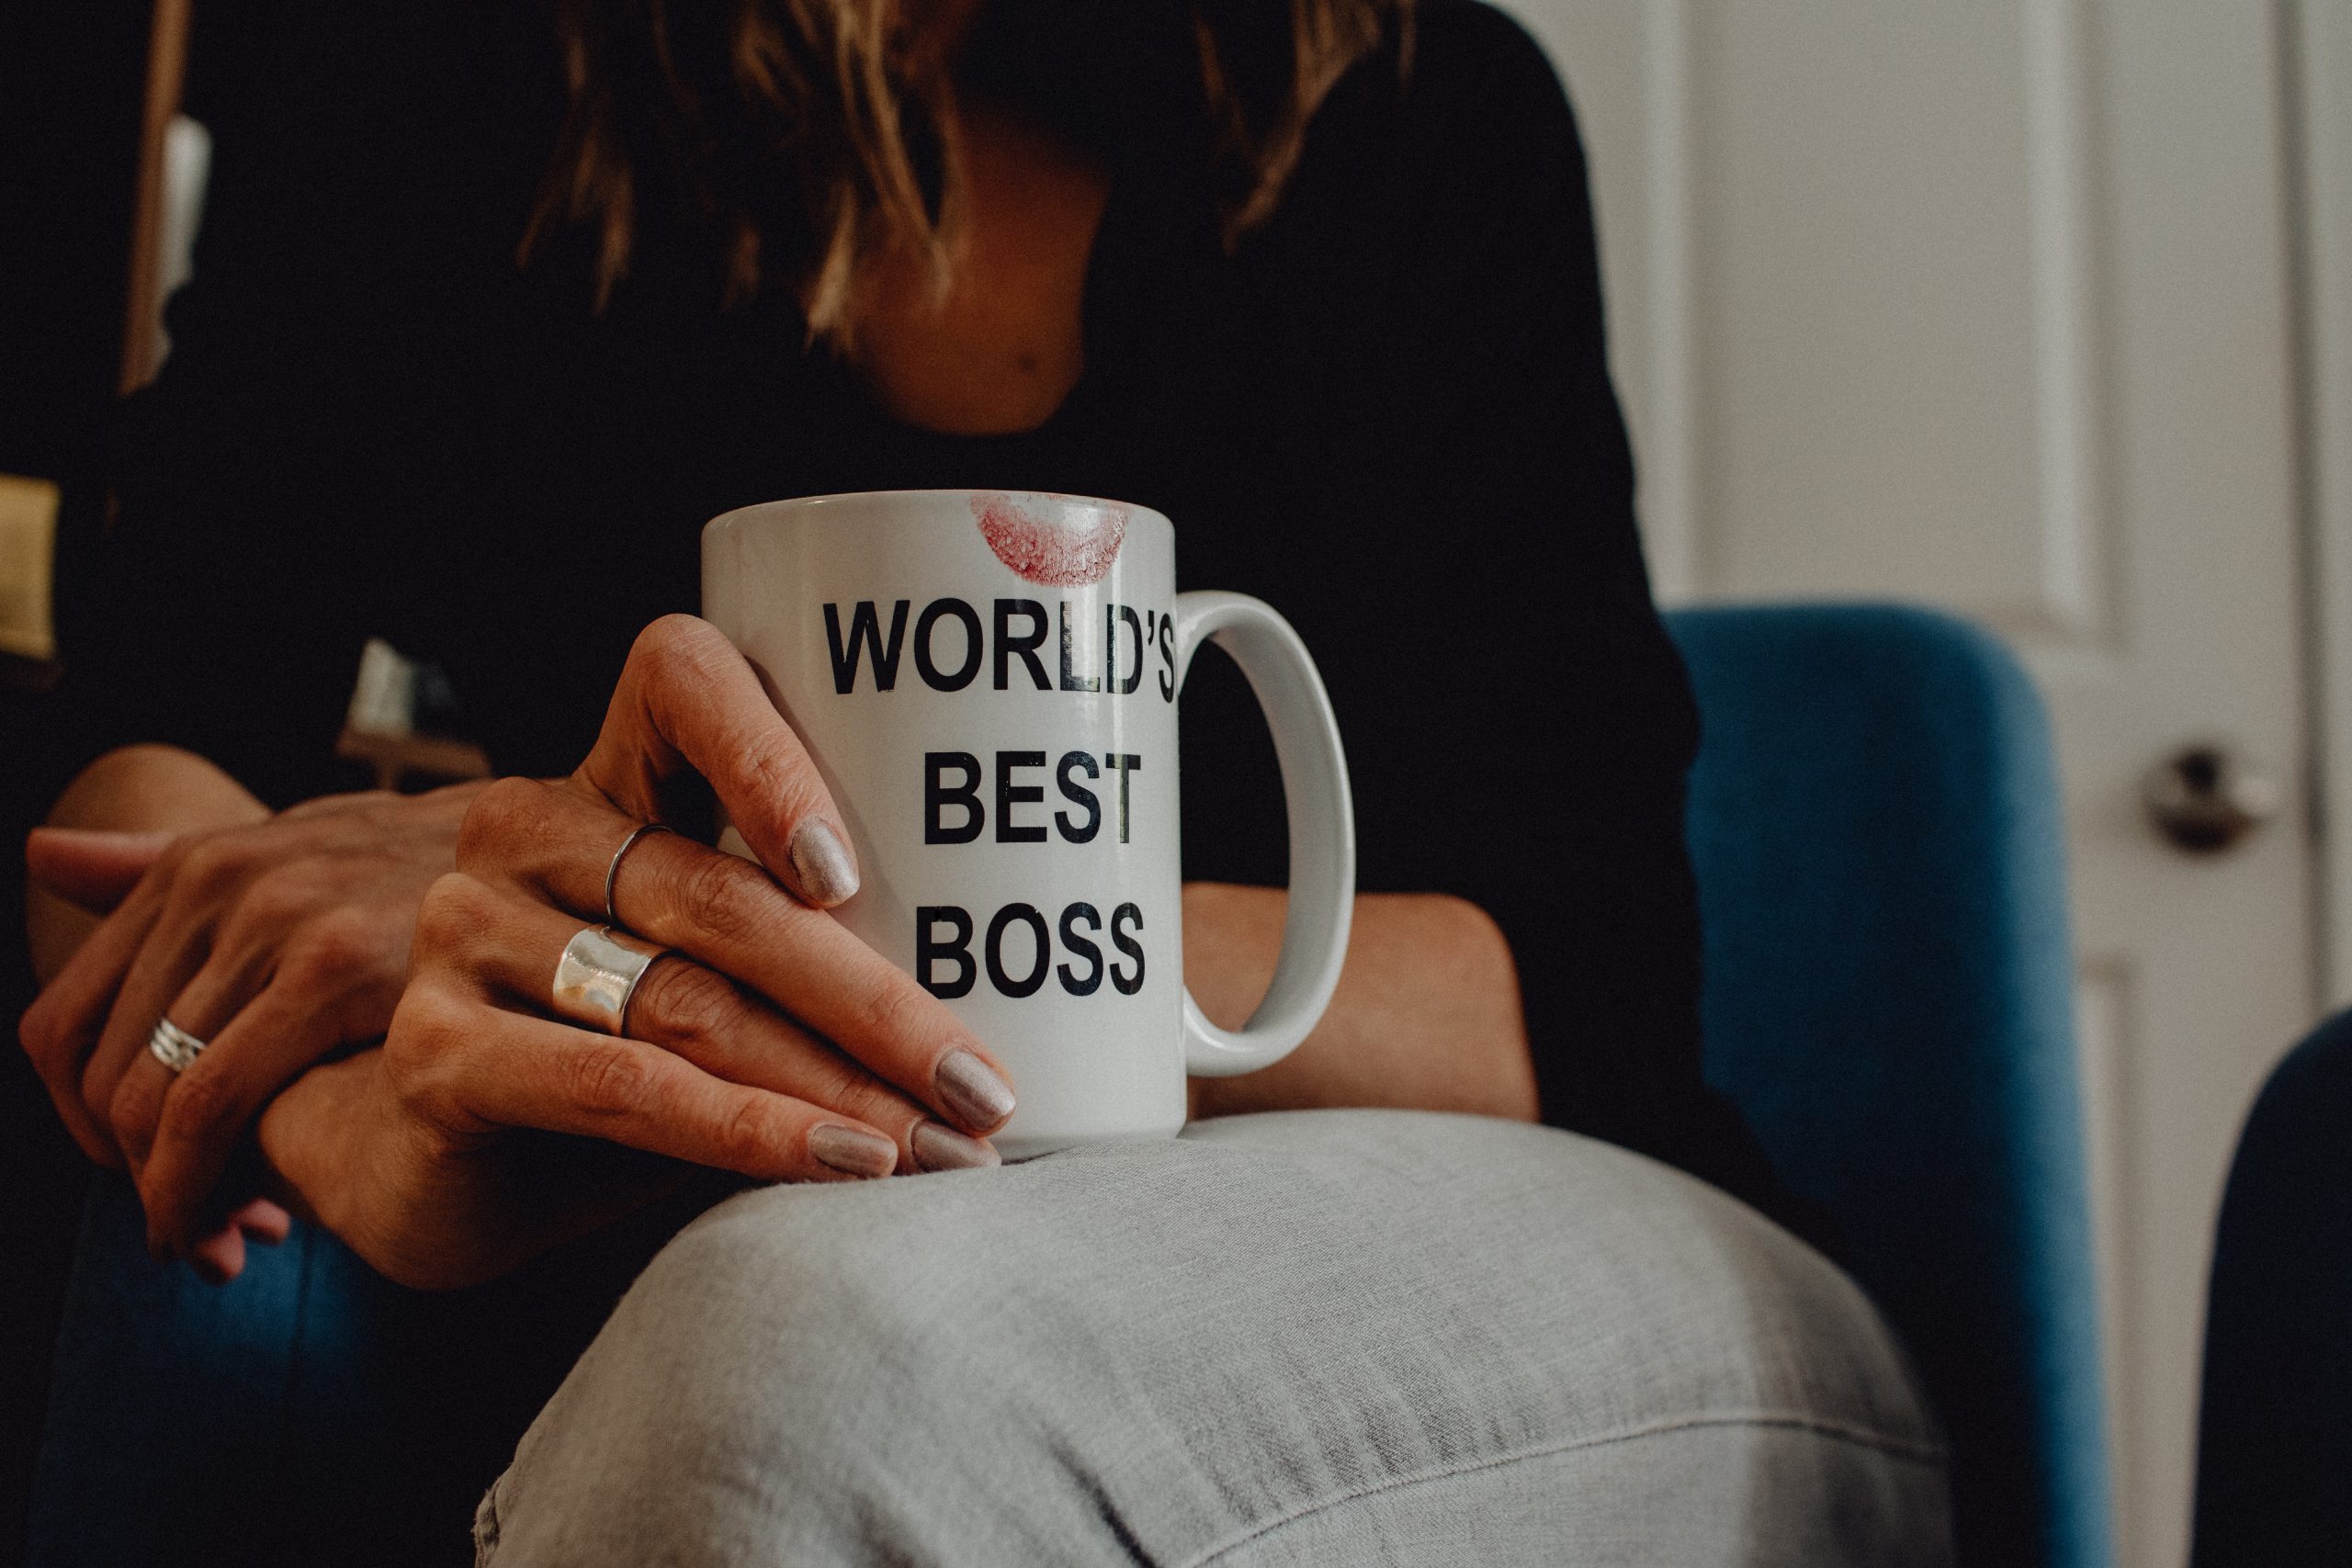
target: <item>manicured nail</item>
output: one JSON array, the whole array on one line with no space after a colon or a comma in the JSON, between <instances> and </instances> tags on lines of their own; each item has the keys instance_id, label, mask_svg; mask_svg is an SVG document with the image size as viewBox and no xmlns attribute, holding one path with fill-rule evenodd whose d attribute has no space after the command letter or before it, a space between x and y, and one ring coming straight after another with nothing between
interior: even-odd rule
<instances>
[{"instance_id":1,"label":"manicured nail","mask_svg":"<svg viewBox=\"0 0 2352 1568\"><path fill-rule=\"evenodd\" d=\"M992 1167L1000 1165L1001 1157L990 1145L967 1136L939 1123L925 1122L914 1131L910 1142L918 1163L927 1171Z\"/></svg>"},{"instance_id":2,"label":"manicured nail","mask_svg":"<svg viewBox=\"0 0 2352 1568\"><path fill-rule=\"evenodd\" d=\"M861 1178L876 1178L889 1175L896 1169L898 1151L893 1141L877 1134L839 1124L825 1124L813 1129L807 1137L810 1154L821 1163L843 1173Z\"/></svg>"},{"instance_id":3,"label":"manicured nail","mask_svg":"<svg viewBox=\"0 0 2352 1568\"><path fill-rule=\"evenodd\" d=\"M940 1100L951 1113L969 1126L991 1129L1011 1115L1016 1103L1012 1089L972 1051L959 1047L944 1055L935 1070L935 1088Z\"/></svg>"},{"instance_id":4,"label":"manicured nail","mask_svg":"<svg viewBox=\"0 0 2352 1568\"><path fill-rule=\"evenodd\" d=\"M804 822L795 834L789 847L789 858L797 892L817 908L831 908L851 898L859 889L859 877L844 843L826 822L813 818Z\"/></svg>"}]
</instances>

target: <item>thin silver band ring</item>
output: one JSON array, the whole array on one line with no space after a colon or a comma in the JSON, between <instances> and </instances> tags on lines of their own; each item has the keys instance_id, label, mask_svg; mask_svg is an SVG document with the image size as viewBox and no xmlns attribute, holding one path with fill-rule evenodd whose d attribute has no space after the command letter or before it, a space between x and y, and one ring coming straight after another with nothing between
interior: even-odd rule
<instances>
[{"instance_id":1,"label":"thin silver band ring","mask_svg":"<svg viewBox=\"0 0 2352 1568\"><path fill-rule=\"evenodd\" d=\"M583 928L568 942L557 964L551 988L551 1006L557 1014L577 1024L616 1036L624 1034L628 1005L650 964L669 951L623 931L592 926Z\"/></svg>"},{"instance_id":2,"label":"thin silver band ring","mask_svg":"<svg viewBox=\"0 0 2352 1568\"><path fill-rule=\"evenodd\" d=\"M617 877L625 856L642 838L654 833L674 831L666 825L659 822L648 822L638 826L623 840L609 862L604 887L604 902L607 926L620 928L622 923L615 908L614 897Z\"/></svg>"},{"instance_id":3,"label":"thin silver band ring","mask_svg":"<svg viewBox=\"0 0 2352 1568\"><path fill-rule=\"evenodd\" d=\"M174 1023L167 1018L159 1018L151 1033L148 1043L149 1053L175 1075L185 1071L209 1045L209 1042L198 1038Z\"/></svg>"}]
</instances>

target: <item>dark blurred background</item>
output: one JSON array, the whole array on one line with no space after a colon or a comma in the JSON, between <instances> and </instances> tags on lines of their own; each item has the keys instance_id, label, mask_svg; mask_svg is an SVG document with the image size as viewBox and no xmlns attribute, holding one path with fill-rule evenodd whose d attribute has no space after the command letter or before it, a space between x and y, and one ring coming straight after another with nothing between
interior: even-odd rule
<instances>
[{"instance_id":1,"label":"dark blurred background","mask_svg":"<svg viewBox=\"0 0 2352 1568\"><path fill-rule=\"evenodd\" d=\"M12 1037L31 993L24 947L21 857L14 848L48 803L27 798L41 703L56 671L52 622L40 565L53 558L58 615L70 615L80 570L107 513L103 472L116 397L152 368L163 269L131 263L163 249L162 172L175 114L215 124L241 101L235 68L284 8L284 0L206 5L198 18L185 0L17 0L0 8L0 824L9 848L0 858L0 1012L9 1038L0 1055L0 1247L9 1285L0 1292L0 1540L18 1540L62 1283L87 1170ZM182 130L180 156L201 152Z\"/></svg>"},{"instance_id":2,"label":"dark blurred background","mask_svg":"<svg viewBox=\"0 0 2352 1568\"><path fill-rule=\"evenodd\" d=\"M76 555L67 539L100 527L105 511L99 476L110 406L122 378L153 6L102 0L25 0L0 11L0 286L10 299L0 329L0 474L7 475L13 555L39 552L44 527L62 563ZM9 1021L9 1048L0 1052L0 1130L6 1146L0 1175L10 1200L0 1207L0 1254L8 1257L11 1285L0 1297L0 1412L6 1412L0 1442L0 1526L12 1542L19 1537L61 1292L85 1169L12 1035L31 991L23 940L20 835L48 804L26 798L41 697L54 673L44 607L11 601L17 612L0 659L0 817L11 851L0 858L0 1017Z\"/></svg>"}]
</instances>

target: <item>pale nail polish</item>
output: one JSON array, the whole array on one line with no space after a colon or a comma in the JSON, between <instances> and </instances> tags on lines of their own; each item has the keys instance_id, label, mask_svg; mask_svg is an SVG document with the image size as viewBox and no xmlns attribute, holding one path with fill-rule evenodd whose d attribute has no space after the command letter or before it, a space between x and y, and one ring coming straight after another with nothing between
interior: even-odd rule
<instances>
[{"instance_id":1,"label":"pale nail polish","mask_svg":"<svg viewBox=\"0 0 2352 1568\"><path fill-rule=\"evenodd\" d=\"M864 1178L876 1178L890 1175L897 1168L898 1147L891 1140L877 1134L838 1124L824 1124L814 1129L807 1135L809 1153L822 1164L849 1175Z\"/></svg>"},{"instance_id":2,"label":"pale nail polish","mask_svg":"<svg viewBox=\"0 0 2352 1568\"><path fill-rule=\"evenodd\" d=\"M910 1140L918 1163L927 1171L994 1167L1001 1163L1001 1156L988 1144L967 1136L938 1122L924 1122L916 1129Z\"/></svg>"},{"instance_id":3,"label":"pale nail polish","mask_svg":"<svg viewBox=\"0 0 2352 1568\"><path fill-rule=\"evenodd\" d=\"M959 1048L945 1054L935 1069L935 1088L940 1100L951 1113L970 1126L992 1128L1012 1113L1016 1101L1010 1086L971 1050Z\"/></svg>"},{"instance_id":4,"label":"pale nail polish","mask_svg":"<svg viewBox=\"0 0 2352 1568\"><path fill-rule=\"evenodd\" d=\"M812 818L802 824L790 841L789 859L797 891L817 908L831 908L851 898L859 889L859 877L845 845L828 823Z\"/></svg>"}]
</instances>

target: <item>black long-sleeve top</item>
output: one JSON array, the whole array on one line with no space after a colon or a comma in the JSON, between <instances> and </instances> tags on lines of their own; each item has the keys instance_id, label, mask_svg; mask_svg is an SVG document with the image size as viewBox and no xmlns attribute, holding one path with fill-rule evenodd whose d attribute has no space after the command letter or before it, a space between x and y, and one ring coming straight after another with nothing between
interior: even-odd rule
<instances>
[{"instance_id":1,"label":"black long-sleeve top","mask_svg":"<svg viewBox=\"0 0 2352 1568\"><path fill-rule=\"evenodd\" d=\"M995 6L967 69L1107 159L1112 188L1084 294L1085 374L1063 409L1031 434L957 438L897 425L808 330L786 289L728 307L710 247L649 198L630 270L599 313L582 234L518 267L516 246L555 138L562 95L547 26L533 6L306 7L242 112L222 117L194 279L171 304L169 363L126 412L114 525L85 616L72 620L55 769L128 739L170 740L209 756L278 803L319 790L366 637L446 667L475 731L502 772L567 772L586 751L633 634L661 614L696 607L698 528L719 511L779 497L886 488L1003 488L1108 495L1157 508L1176 521L1180 583L1256 593L1289 616L1318 660L1349 749L1363 889L1458 893L1497 919L1515 953L1546 1120L1657 1154L1756 1198L1768 1181L1737 1118L1700 1086L1698 919L1681 820L1697 723L1681 667L1653 608L1635 529L1631 452L1607 372L1590 198L1576 125L1550 65L1517 26L1477 4L1422 0L1408 73L1391 47L1359 63L1321 108L1276 213L1229 254L1217 231L1219 184L1184 5L1091 3L1048 18ZM1285 880L1284 832L1272 752L1246 687L1221 660L1197 664L1182 706L1186 875L1265 885ZM1287 28L1227 47L1281 49Z\"/></svg>"}]
</instances>

